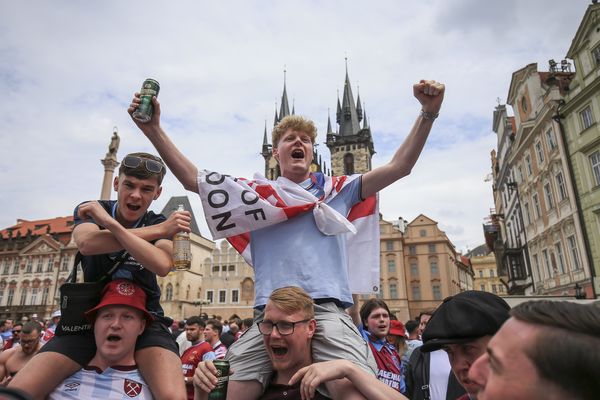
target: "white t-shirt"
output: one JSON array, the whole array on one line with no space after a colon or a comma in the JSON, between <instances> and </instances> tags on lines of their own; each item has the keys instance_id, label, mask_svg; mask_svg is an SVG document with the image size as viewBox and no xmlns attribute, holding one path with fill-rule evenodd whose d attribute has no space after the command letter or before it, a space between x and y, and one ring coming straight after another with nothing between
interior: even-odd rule
<instances>
[{"instance_id":1,"label":"white t-shirt","mask_svg":"<svg viewBox=\"0 0 600 400\"><path fill-rule=\"evenodd\" d=\"M451 371L450 363L447 354L444 350L438 350L430 353L430 378L429 387L431 400L446 400L449 375Z\"/></svg>"}]
</instances>

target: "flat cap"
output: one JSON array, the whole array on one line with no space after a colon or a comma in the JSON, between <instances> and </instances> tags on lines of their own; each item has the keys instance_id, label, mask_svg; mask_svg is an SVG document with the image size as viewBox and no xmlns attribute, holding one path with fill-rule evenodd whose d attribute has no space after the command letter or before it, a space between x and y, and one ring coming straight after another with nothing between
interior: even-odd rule
<instances>
[{"instance_id":1,"label":"flat cap","mask_svg":"<svg viewBox=\"0 0 600 400\"><path fill-rule=\"evenodd\" d=\"M443 345L468 342L487 335L494 335L509 317L510 306L501 298L491 293L479 291L466 291L453 296L447 297L434 313L428 322L422 336L424 344L421 348L421 352L429 352L440 349Z\"/></svg>"}]
</instances>

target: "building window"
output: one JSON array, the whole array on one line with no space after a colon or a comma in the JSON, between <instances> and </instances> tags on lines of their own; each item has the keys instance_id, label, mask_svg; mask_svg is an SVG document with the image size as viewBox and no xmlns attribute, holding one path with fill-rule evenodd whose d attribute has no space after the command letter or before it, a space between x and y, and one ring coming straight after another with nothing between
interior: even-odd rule
<instances>
[{"instance_id":1,"label":"building window","mask_svg":"<svg viewBox=\"0 0 600 400\"><path fill-rule=\"evenodd\" d=\"M386 241L386 250L389 251L393 251L394 249L394 242L392 241Z\"/></svg>"},{"instance_id":2,"label":"building window","mask_svg":"<svg viewBox=\"0 0 600 400\"><path fill-rule=\"evenodd\" d=\"M562 172L558 172L555 177L557 186L558 188L560 201L564 200L567 198L567 194L566 189L564 178Z\"/></svg>"},{"instance_id":3,"label":"building window","mask_svg":"<svg viewBox=\"0 0 600 400\"><path fill-rule=\"evenodd\" d=\"M431 260L430 263L431 276L435 276L439 275L439 270L437 260Z\"/></svg>"},{"instance_id":4,"label":"building window","mask_svg":"<svg viewBox=\"0 0 600 400\"><path fill-rule=\"evenodd\" d=\"M497 286L496 284L492 284L492 291L495 295L497 292Z\"/></svg>"},{"instance_id":5,"label":"building window","mask_svg":"<svg viewBox=\"0 0 600 400\"><path fill-rule=\"evenodd\" d=\"M53 269L54 258L52 256L48 258L48 260L46 272L51 272Z\"/></svg>"},{"instance_id":6,"label":"building window","mask_svg":"<svg viewBox=\"0 0 600 400\"><path fill-rule=\"evenodd\" d=\"M410 245L409 248L409 254L412 255L416 255L416 245Z\"/></svg>"},{"instance_id":7,"label":"building window","mask_svg":"<svg viewBox=\"0 0 600 400\"><path fill-rule=\"evenodd\" d=\"M411 262L410 266L411 274L412 277L415 278L419 276L419 271L417 263Z\"/></svg>"},{"instance_id":8,"label":"building window","mask_svg":"<svg viewBox=\"0 0 600 400\"><path fill-rule=\"evenodd\" d=\"M18 274L19 267L19 263L17 258L15 258L13 262L13 274Z\"/></svg>"},{"instance_id":9,"label":"building window","mask_svg":"<svg viewBox=\"0 0 600 400\"><path fill-rule=\"evenodd\" d=\"M420 231L420 237L426 237L427 235L427 234L426 230L422 229Z\"/></svg>"},{"instance_id":10,"label":"building window","mask_svg":"<svg viewBox=\"0 0 600 400\"><path fill-rule=\"evenodd\" d=\"M576 239L574 235L567 237L567 239L569 247L569 251L571 254L571 256L573 264L573 269L577 270L581 268L581 263L577 244Z\"/></svg>"},{"instance_id":11,"label":"building window","mask_svg":"<svg viewBox=\"0 0 600 400\"><path fill-rule=\"evenodd\" d=\"M534 214L536 219L538 219L541 217L541 213L539 201L537 193L534 193L532 196L533 203L534 209Z\"/></svg>"},{"instance_id":12,"label":"building window","mask_svg":"<svg viewBox=\"0 0 600 400\"><path fill-rule=\"evenodd\" d=\"M208 302L210 304L214 302L214 297L213 290L207 290L206 293L206 299Z\"/></svg>"},{"instance_id":13,"label":"building window","mask_svg":"<svg viewBox=\"0 0 600 400\"><path fill-rule=\"evenodd\" d=\"M238 303L239 301L239 289L232 289L231 294L231 302L234 303Z\"/></svg>"},{"instance_id":14,"label":"building window","mask_svg":"<svg viewBox=\"0 0 600 400\"><path fill-rule=\"evenodd\" d=\"M594 180L595 186L600 186L600 151L596 151L590 155L590 162L594 178Z\"/></svg>"},{"instance_id":15,"label":"building window","mask_svg":"<svg viewBox=\"0 0 600 400\"><path fill-rule=\"evenodd\" d=\"M13 302L14 294L14 288L9 288L8 293L6 306L11 306Z\"/></svg>"},{"instance_id":16,"label":"building window","mask_svg":"<svg viewBox=\"0 0 600 400\"><path fill-rule=\"evenodd\" d=\"M582 130L588 129L594 123L591 108L589 105L580 112L580 116L582 124Z\"/></svg>"},{"instance_id":17,"label":"building window","mask_svg":"<svg viewBox=\"0 0 600 400\"><path fill-rule=\"evenodd\" d=\"M391 272L396 272L396 267L395 260L392 259L388 259L387 262L388 272L393 273Z\"/></svg>"},{"instance_id":18,"label":"building window","mask_svg":"<svg viewBox=\"0 0 600 400\"><path fill-rule=\"evenodd\" d=\"M431 253L435 253L436 251L436 244L429 244L428 249L429 247L429 252Z\"/></svg>"},{"instance_id":19,"label":"building window","mask_svg":"<svg viewBox=\"0 0 600 400\"><path fill-rule=\"evenodd\" d=\"M392 299L397 299L398 297L397 286L395 283L391 283L389 286L389 291L391 300Z\"/></svg>"},{"instance_id":20,"label":"building window","mask_svg":"<svg viewBox=\"0 0 600 400\"><path fill-rule=\"evenodd\" d=\"M227 265L222 265L221 267L221 271L223 272L227 272Z\"/></svg>"},{"instance_id":21,"label":"building window","mask_svg":"<svg viewBox=\"0 0 600 400\"><path fill-rule=\"evenodd\" d=\"M225 303L226 301L226 290L221 290L223 289L219 290L219 303Z\"/></svg>"},{"instance_id":22,"label":"building window","mask_svg":"<svg viewBox=\"0 0 600 400\"><path fill-rule=\"evenodd\" d=\"M530 155L526 155L525 159L526 167L528 175L529 176L531 176L533 172L532 169L531 159Z\"/></svg>"},{"instance_id":23,"label":"building window","mask_svg":"<svg viewBox=\"0 0 600 400\"><path fill-rule=\"evenodd\" d=\"M442 298L441 288L440 285L433 285L432 288L434 300L441 300Z\"/></svg>"},{"instance_id":24,"label":"building window","mask_svg":"<svg viewBox=\"0 0 600 400\"><path fill-rule=\"evenodd\" d=\"M483 270L479 270L479 277L482 278L484 277L484 272Z\"/></svg>"},{"instance_id":25,"label":"building window","mask_svg":"<svg viewBox=\"0 0 600 400\"><path fill-rule=\"evenodd\" d=\"M555 141L554 133L552 129L548 129L546 132L546 140L550 151L552 151L557 148L556 139Z\"/></svg>"},{"instance_id":26,"label":"building window","mask_svg":"<svg viewBox=\"0 0 600 400\"><path fill-rule=\"evenodd\" d=\"M521 107L523 112L526 113L527 113L528 109L527 102L527 100L525 96L523 96L521 100Z\"/></svg>"},{"instance_id":27,"label":"building window","mask_svg":"<svg viewBox=\"0 0 600 400\"><path fill-rule=\"evenodd\" d=\"M551 263L550 262L548 251L545 249L543 250L542 251L543 259L544 261L547 273L547 277L549 277L549 278L553 276Z\"/></svg>"},{"instance_id":28,"label":"building window","mask_svg":"<svg viewBox=\"0 0 600 400\"><path fill-rule=\"evenodd\" d=\"M544 160L544 156L542 146L540 141L539 141L535 143L535 147L538 163L539 165L543 164Z\"/></svg>"},{"instance_id":29,"label":"building window","mask_svg":"<svg viewBox=\"0 0 600 400\"><path fill-rule=\"evenodd\" d=\"M173 287L171 283L168 283L166 287L165 294L165 300L167 301L171 301L173 298Z\"/></svg>"},{"instance_id":30,"label":"building window","mask_svg":"<svg viewBox=\"0 0 600 400\"><path fill-rule=\"evenodd\" d=\"M558 265L559 271L562 275L566 273L565 263L562 246L561 242L557 242L556 244L555 242L555 250L556 256L558 260Z\"/></svg>"},{"instance_id":31,"label":"building window","mask_svg":"<svg viewBox=\"0 0 600 400\"><path fill-rule=\"evenodd\" d=\"M495 271L492 269L489 270L490 277L494 277L495 275Z\"/></svg>"},{"instance_id":32,"label":"building window","mask_svg":"<svg viewBox=\"0 0 600 400\"><path fill-rule=\"evenodd\" d=\"M600 66L600 45L592 50L592 55L594 60L596 64L596 66Z\"/></svg>"},{"instance_id":33,"label":"building window","mask_svg":"<svg viewBox=\"0 0 600 400\"><path fill-rule=\"evenodd\" d=\"M542 282L543 278L541 274L540 266L539 262L539 258L537 254L536 253L533 257L535 269L537 273L538 280Z\"/></svg>"},{"instance_id":34,"label":"building window","mask_svg":"<svg viewBox=\"0 0 600 400\"><path fill-rule=\"evenodd\" d=\"M412 294L413 300L421 300L421 294L420 287L417 285L413 285L412 288Z\"/></svg>"},{"instance_id":35,"label":"building window","mask_svg":"<svg viewBox=\"0 0 600 400\"><path fill-rule=\"evenodd\" d=\"M552 195L550 184L549 182L548 182L544 184L544 192L546 201L547 209L550 210L554 208L553 198Z\"/></svg>"},{"instance_id":36,"label":"building window","mask_svg":"<svg viewBox=\"0 0 600 400\"><path fill-rule=\"evenodd\" d=\"M481 284L483 285L480 285L480 291L485 291L485 285Z\"/></svg>"},{"instance_id":37,"label":"building window","mask_svg":"<svg viewBox=\"0 0 600 400\"><path fill-rule=\"evenodd\" d=\"M235 265L229 265L228 268L228 272L235 272Z\"/></svg>"},{"instance_id":38,"label":"building window","mask_svg":"<svg viewBox=\"0 0 600 400\"><path fill-rule=\"evenodd\" d=\"M524 203L523 208L525 209L525 213L526 221L525 221L527 225L531 224L531 217L529 208L529 204L528 203Z\"/></svg>"},{"instance_id":39,"label":"building window","mask_svg":"<svg viewBox=\"0 0 600 400\"><path fill-rule=\"evenodd\" d=\"M40 273L43 272L43 261L41 257L39 257L38 260L36 267L36 273Z\"/></svg>"},{"instance_id":40,"label":"building window","mask_svg":"<svg viewBox=\"0 0 600 400\"><path fill-rule=\"evenodd\" d=\"M5 259L4 262L3 275L8 275L10 271L10 263L8 259Z\"/></svg>"},{"instance_id":41,"label":"building window","mask_svg":"<svg viewBox=\"0 0 600 400\"><path fill-rule=\"evenodd\" d=\"M38 289L36 288L32 288L32 291L30 301L30 305L36 305L37 303L37 299Z\"/></svg>"},{"instance_id":42,"label":"building window","mask_svg":"<svg viewBox=\"0 0 600 400\"><path fill-rule=\"evenodd\" d=\"M25 287L21 289L20 303L18 303L22 306L26 304L27 291L27 287L26 289Z\"/></svg>"},{"instance_id":43,"label":"building window","mask_svg":"<svg viewBox=\"0 0 600 400\"><path fill-rule=\"evenodd\" d=\"M524 178L522 171L521 165L520 164L517 168L519 180L519 184L521 182L523 182Z\"/></svg>"},{"instance_id":44,"label":"building window","mask_svg":"<svg viewBox=\"0 0 600 400\"><path fill-rule=\"evenodd\" d=\"M26 273L31 273L33 269L33 260L30 256L27 261L26 268Z\"/></svg>"},{"instance_id":45,"label":"building window","mask_svg":"<svg viewBox=\"0 0 600 400\"><path fill-rule=\"evenodd\" d=\"M63 255L61 266L61 271L67 271L68 269L70 258L67 254Z\"/></svg>"},{"instance_id":46,"label":"building window","mask_svg":"<svg viewBox=\"0 0 600 400\"><path fill-rule=\"evenodd\" d=\"M212 271L213 273L218 272L220 271L220 267L218 265L214 265L213 267L212 265Z\"/></svg>"},{"instance_id":47,"label":"building window","mask_svg":"<svg viewBox=\"0 0 600 400\"><path fill-rule=\"evenodd\" d=\"M349 153L345 154L343 159L344 165L344 174L346 175L350 175L354 174L354 156L352 153Z\"/></svg>"},{"instance_id":48,"label":"building window","mask_svg":"<svg viewBox=\"0 0 600 400\"><path fill-rule=\"evenodd\" d=\"M47 305L48 301L49 292L49 288L48 287L44 287L42 291L42 294L41 305Z\"/></svg>"}]
</instances>

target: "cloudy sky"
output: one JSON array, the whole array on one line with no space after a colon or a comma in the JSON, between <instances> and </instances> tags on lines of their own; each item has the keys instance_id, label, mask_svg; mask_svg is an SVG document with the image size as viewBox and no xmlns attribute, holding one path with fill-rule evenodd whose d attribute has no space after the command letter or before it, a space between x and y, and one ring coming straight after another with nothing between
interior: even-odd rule
<instances>
[{"instance_id":1,"label":"cloudy sky","mask_svg":"<svg viewBox=\"0 0 600 400\"><path fill-rule=\"evenodd\" d=\"M494 106L505 102L512 72L537 61L539 70L547 70L548 59L563 59L589 2L585 0L480 1L476 0L416 1L219 1L72 2L70 1L2 1L0 12L0 228L12 227L18 218L31 220L70 215L77 202L99 198L103 173L100 161L107 151L114 125L122 138L118 158L132 151L154 151L149 142L130 120L126 110L133 93L148 76L160 81L164 127L177 145L200 167L246 177L265 168L260 152L265 122L271 127L276 103L281 97L285 67L290 100L294 99L296 112L314 119L321 133L319 151L327 161L330 155L324 144L328 110L335 112L337 90L343 90L346 55L353 90L365 104L375 143L374 166L387 162L410 129L420 107L412 95L412 84L422 78L439 80L447 84L446 100L426 147L412 174L381 193L381 211L387 221L402 217L411 221L422 213L437 221L460 251L483 243L481 223L493 205L491 185L483 180L490 171L490 152L497 142L491 129ZM162 196L152 207L159 211L170 196L186 194L172 175L167 175ZM194 197L192 203L204 235L211 238L201 215L201 203Z\"/></svg>"}]
</instances>

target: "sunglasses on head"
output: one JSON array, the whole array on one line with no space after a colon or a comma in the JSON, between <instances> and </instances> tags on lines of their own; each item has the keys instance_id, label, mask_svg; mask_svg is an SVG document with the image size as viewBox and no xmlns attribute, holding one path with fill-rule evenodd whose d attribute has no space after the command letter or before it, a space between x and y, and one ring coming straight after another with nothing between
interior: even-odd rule
<instances>
[{"instance_id":1,"label":"sunglasses on head","mask_svg":"<svg viewBox=\"0 0 600 400\"><path fill-rule=\"evenodd\" d=\"M146 170L149 172L157 174L161 173L164 167L162 163L158 161L137 156L129 155L122 160L122 164L126 167L131 168L137 168L143 163Z\"/></svg>"}]
</instances>

